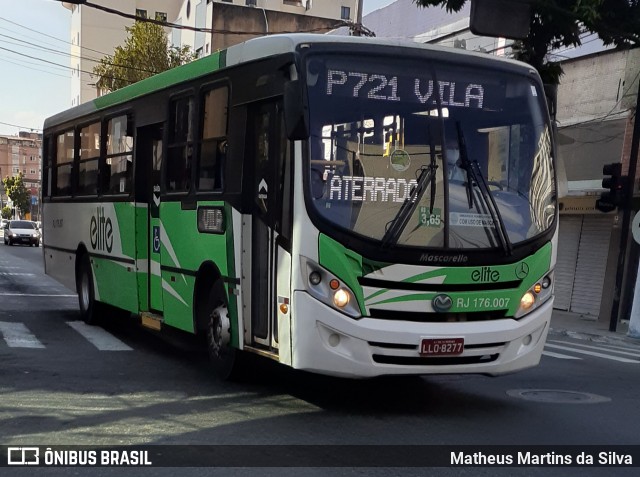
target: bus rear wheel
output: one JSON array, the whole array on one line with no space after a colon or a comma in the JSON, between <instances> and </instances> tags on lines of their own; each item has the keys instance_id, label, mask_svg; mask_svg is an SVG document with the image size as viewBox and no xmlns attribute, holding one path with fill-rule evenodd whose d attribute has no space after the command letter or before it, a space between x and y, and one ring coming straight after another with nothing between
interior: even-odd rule
<instances>
[{"instance_id":1,"label":"bus rear wheel","mask_svg":"<svg viewBox=\"0 0 640 477\"><path fill-rule=\"evenodd\" d=\"M232 380L238 378L241 372L241 352L231 346L231 326L227 307L223 304L219 304L211 309L207 325L207 344L209 357L216 373L222 380Z\"/></svg>"},{"instance_id":2,"label":"bus rear wheel","mask_svg":"<svg viewBox=\"0 0 640 477\"><path fill-rule=\"evenodd\" d=\"M88 255L85 252L80 259L79 267L76 276L76 286L78 295L80 314L82 320L86 323L92 325L98 324L102 320L103 314L103 305L95 300L95 296L93 278L90 262Z\"/></svg>"}]
</instances>

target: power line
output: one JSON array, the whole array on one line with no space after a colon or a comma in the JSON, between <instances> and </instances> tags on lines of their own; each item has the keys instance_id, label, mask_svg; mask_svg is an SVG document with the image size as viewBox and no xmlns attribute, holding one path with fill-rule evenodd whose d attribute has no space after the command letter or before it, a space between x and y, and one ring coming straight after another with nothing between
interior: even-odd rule
<instances>
[{"instance_id":1,"label":"power line","mask_svg":"<svg viewBox=\"0 0 640 477\"><path fill-rule=\"evenodd\" d=\"M351 28L363 30L367 34L372 33L362 25L357 25L352 22L340 21L333 25L326 27L321 27L304 30L270 32L258 31L242 31L222 30L209 28L195 27L154 19L141 17L135 14L126 13L119 10L89 2L83 2L82 5L139 22L152 23L160 26L193 31L197 32L212 33L247 35L263 35L280 34L304 32L309 33L323 31L327 31L344 26L348 26Z\"/></svg>"},{"instance_id":2,"label":"power line","mask_svg":"<svg viewBox=\"0 0 640 477\"><path fill-rule=\"evenodd\" d=\"M0 47L0 50L8 51L8 52L29 58L49 64L60 67L69 69L75 71L77 71L88 74L93 75L95 73L84 70L74 68L69 66L63 65L47 60L29 55L23 53L17 52L8 48ZM125 81L131 84L132 82L125 78L122 78L110 76L102 76L105 78Z\"/></svg>"},{"instance_id":3,"label":"power line","mask_svg":"<svg viewBox=\"0 0 640 477\"><path fill-rule=\"evenodd\" d=\"M3 63L7 63L12 64L17 66L35 71L61 77L66 79L70 79L70 76L59 74L54 72L28 66L25 64L23 64L9 60L5 58L1 58L1 62ZM34 64L36 63L26 62L24 63L30 64Z\"/></svg>"},{"instance_id":4,"label":"power line","mask_svg":"<svg viewBox=\"0 0 640 477\"><path fill-rule=\"evenodd\" d=\"M28 127L26 126L22 126L8 123L0 121L0 124L3 125L7 126L14 127L25 130L26 129L33 131L42 131L41 129Z\"/></svg>"},{"instance_id":5,"label":"power line","mask_svg":"<svg viewBox=\"0 0 640 477\"><path fill-rule=\"evenodd\" d=\"M103 58L102 60L86 57L64 52L50 48L45 47L13 37L4 34L0 34L0 36L12 39L35 47L46 51L50 51L56 54L62 55L85 60L97 63L102 63L110 66L114 66L122 68L146 73L157 74L158 71L144 69L131 66L112 63L107 61ZM10 42L4 42L18 46L22 46L22 45Z\"/></svg>"},{"instance_id":6,"label":"power line","mask_svg":"<svg viewBox=\"0 0 640 477\"><path fill-rule=\"evenodd\" d=\"M83 49L97 53L104 56L108 55L108 54L94 49L78 45L76 45L73 43L56 37L39 31L26 26L7 19L1 16L0 19L6 22L17 26L44 36L55 40L60 42L79 47Z\"/></svg>"}]
</instances>

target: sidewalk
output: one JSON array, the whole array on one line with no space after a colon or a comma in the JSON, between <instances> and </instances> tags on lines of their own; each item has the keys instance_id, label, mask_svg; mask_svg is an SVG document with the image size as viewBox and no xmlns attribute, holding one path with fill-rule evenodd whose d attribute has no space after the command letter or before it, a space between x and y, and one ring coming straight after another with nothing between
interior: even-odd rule
<instances>
[{"instance_id":1,"label":"sidewalk","mask_svg":"<svg viewBox=\"0 0 640 477\"><path fill-rule=\"evenodd\" d=\"M622 321L618 323L616 332L609 331L609 321L602 318L597 318L559 310L553 310L549 335L561 335L573 338L599 342L610 342L632 346L640 347L640 339L631 338L627 336L629 321Z\"/></svg>"}]
</instances>

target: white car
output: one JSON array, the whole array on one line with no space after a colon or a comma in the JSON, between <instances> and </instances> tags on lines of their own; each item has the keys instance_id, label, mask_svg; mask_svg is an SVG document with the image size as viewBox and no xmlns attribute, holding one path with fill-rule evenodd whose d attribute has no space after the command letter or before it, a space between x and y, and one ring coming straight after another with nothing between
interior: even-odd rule
<instances>
[{"instance_id":1,"label":"white car","mask_svg":"<svg viewBox=\"0 0 640 477\"><path fill-rule=\"evenodd\" d=\"M40 240L40 234L36 228L35 223L27 220L11 220L4 226L4 244L12 245L15 243L20 243L38 247Z\"/></svg>"}]
</instances>

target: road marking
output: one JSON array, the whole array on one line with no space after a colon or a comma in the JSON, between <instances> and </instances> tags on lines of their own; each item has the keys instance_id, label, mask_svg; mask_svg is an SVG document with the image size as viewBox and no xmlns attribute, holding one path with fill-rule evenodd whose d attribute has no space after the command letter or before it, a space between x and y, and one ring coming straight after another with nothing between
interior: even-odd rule
<instances>
[{"instance_id":1,"label":"road marking","mask_svg":"<svg viewBox=\"0 0 640 477\"><path fill-rule=\"evenodd\" d=\"M592 349L603 351L610 351L615 353L629 356L640 357L640 352L633 352L631 348L620 348L612 346L603 347L599 346L595 346L578 343L569 342L557 340L550 340L550 342L569 345L578 346L583 348Z\"/></svg>"},{"instance_id":2,"label":"road marking","mask_svg":"<svg viewBox=\"0 0 640 477\"><path fill-rule=\"evenodd\" d=\"M23 323L9 322L0 322L0 332L8 346L12 348L46 348L29 330Z\"/></svg>"},{"instance_id":3,"label":"road marking","mask_svg":"<svg viewBox=\"0 0 640 477\"><path fill-rule=\"evenodd\" d=\"M95 346L98 349L104 351L133 351L130 347L102 328L88 325L81 321L75 321L66 323L79 333Z\"/></svg>"},{"instance_id":4,"label":"road marking","mask_svg":"<svg viewBox=\"0 0 640 477\"><path fill-rule=\"evenodd\" d=\"M631 359L614 356L602 353L579 349L567 347L565 346L546 343L545 347L547 347L583 354L612 360L622 362L640 364L640 361Z\"/></svg>"},{"instance_id":5,"label":"road marking","mask_svg":"<svg viewBox=\"0 0 640 477\"><path fill-rule=\"evenodd\" d=\"M35 276L35 274L33 273L12 272L0 272L0 276Z\"/></svg>"},{"instance_id":6,"label":"road marking","mask_svg":"<svg viewBox=\"0 0 640 477\"><path fill-rule=\"evenodd\" d=\"M542 354L546 356L562 359L577 360L581 360L582 358L562 354L548 351L543 351Z\"/></svg>"}]
</instances>

